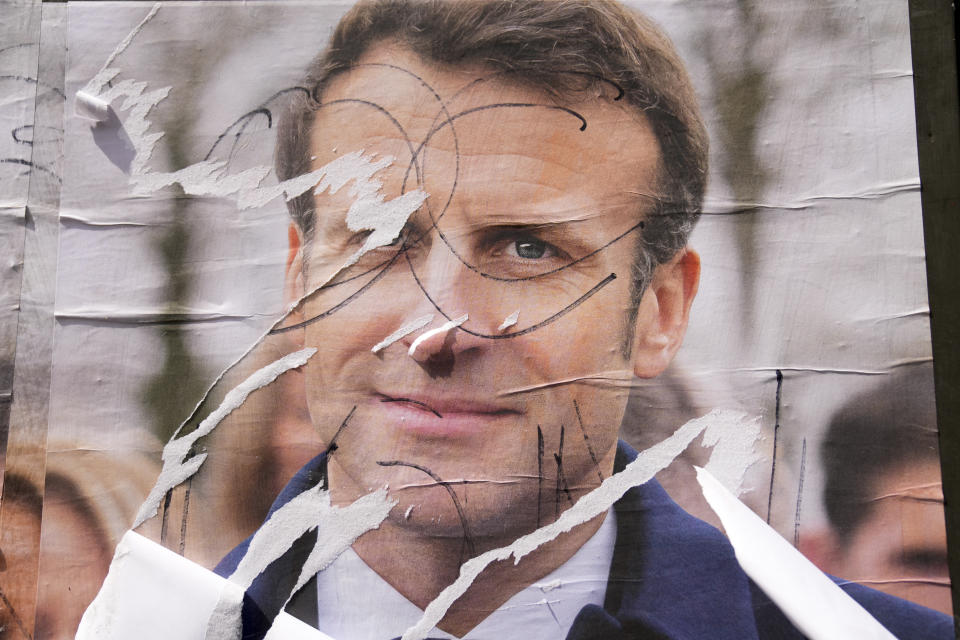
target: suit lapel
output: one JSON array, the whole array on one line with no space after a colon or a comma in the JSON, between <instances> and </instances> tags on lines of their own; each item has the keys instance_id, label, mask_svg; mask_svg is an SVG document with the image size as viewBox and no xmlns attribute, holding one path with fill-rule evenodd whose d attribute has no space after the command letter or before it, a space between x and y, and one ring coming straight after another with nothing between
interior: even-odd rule
<instances>
[{"instance_id":1,"label":"suit lapel","mask_svg":"<svg viewBox=\"0 0 960 640\"><path fill-rule=\"evenodd\" d=\"M742 571L725 536L713 527L689 515L673 502L655 480L629 490L615 505L618 526L617 539L604 608L618 623L627 637L684 639L703 638L747 640L757 637L748 579ZM622 441L617 452L615 472L622 470L638 454ZM568 638L579 640L591 637L571 634Z\"/></svg>"},{"instance_id":2,"label":"suit lapel","mask_svg":"<svg viewBox=\"0 0 960 640\"><path fill-rule=\"evenodd\" d=\"M242 640L259 640L265 636L273 620L283 608L295 585L301 570L316 542L317 534L314 528L301 536L284 554L269 565L253 582L245 592L242 611ZM271 506L267 519L278 509L300 494L326 481L326 453L321 453L305 465L286 486ZM316 593L316 579L312 580L296 593L287 608L288 612L315 627L317 618ZM227 577L233 573L249 547L251 536L224 558L214 570L219 575Z\"/></svg>"}]
</instances>

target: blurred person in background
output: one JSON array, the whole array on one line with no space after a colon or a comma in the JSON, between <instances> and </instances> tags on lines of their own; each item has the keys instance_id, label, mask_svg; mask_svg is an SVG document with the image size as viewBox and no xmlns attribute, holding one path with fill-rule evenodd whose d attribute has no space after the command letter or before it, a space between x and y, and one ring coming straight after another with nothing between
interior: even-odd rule
<instances>
[{"instance_id":1,"label":"blurred person in background","mask_svg":"<svg viewBox=\"0 0 960 640\"><path fill-rule=\"evenodd\" d=\"M836 576L951 614L952 608L937 430L932 363L904 366L884 375L881 382L853 397L834 414L819 451L825 475L823 500L830 528L826 533L814 533L801 539L801 548L821 569Z\"/></svg>"}]
</instances>

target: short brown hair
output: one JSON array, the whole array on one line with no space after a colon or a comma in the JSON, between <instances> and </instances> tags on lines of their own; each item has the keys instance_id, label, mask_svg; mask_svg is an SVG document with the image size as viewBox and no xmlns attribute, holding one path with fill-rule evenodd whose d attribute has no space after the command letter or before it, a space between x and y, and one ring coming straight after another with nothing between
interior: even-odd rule
<instances>
[{"instance_id":1,"label":"short brown hair","mask_svg":"<svg viewBox=\"0 0 960 640\"><path fill-rule=\"evenodd\" d=\"M591 84L610 83L622 92L622 98L648 120L661 146L659 199L646 221L634 277L634 292L637 303L652 269L683 248L700 212L707 173L708 139L688 75L670 40L653 22L611 0L361 0L340 20L328 48L311 63L306 78L307 92L298 92L280 121L276 159L278 177L283 181L310 171L310 133L323 88L334 75L347 71L375 44L389 39L398 42L429 62L449 65L480 64L560 96L590 88ZM314 212L312 191L289 202L290 213L307 239L313 234Z\"/></svg>"}]
</instances>

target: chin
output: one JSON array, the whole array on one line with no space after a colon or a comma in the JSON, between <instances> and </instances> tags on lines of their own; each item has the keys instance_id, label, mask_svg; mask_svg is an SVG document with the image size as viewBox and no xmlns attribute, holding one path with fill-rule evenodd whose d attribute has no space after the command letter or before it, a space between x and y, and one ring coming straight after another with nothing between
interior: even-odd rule
<instances>
[{"instance_id":1,"label":"chin","mask_svg":"<svg viewBox=\"0 0 960 640\"><path fill-rule=\"evenodd\" d=\"M388 517L393 524L418 535L436 538L463 539L466 532L478 550L500 546L500 541L506 544L518 537L537 529L537 495L535 485L533 492L518 491L517 487L499 482L466 485L453 483L449 487L457 497L456 503L447 488L442 486L402 489L390 492L390 496L399 502Z\"/></svg>"}]
</instances>

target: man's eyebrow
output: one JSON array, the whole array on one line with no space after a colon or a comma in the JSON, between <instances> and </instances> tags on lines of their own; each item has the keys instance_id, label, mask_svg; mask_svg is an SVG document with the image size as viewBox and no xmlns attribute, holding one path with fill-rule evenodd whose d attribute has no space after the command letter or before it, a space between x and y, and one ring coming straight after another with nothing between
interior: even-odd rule
<instances>
[{"instance_id":1,"label":"man's eyebrow","mask_svg":"<svg viewBox=\"0 0 960 640\"><path fill-rule=\"evenodd\" d=\"M572 219L541 221L530 221L518 220L514 222L505 222L492 224L483 228L483 230L522 231L546 231L565 228L577 224L589 222L589 219L581 218L570 218Z\"/></svg>"},{"instance_id":2,"label":"man's eyebrow","mask_svg":"<svg viewBox=\"0 0 960 640\"><path fill-rule=\"evenodd\" d=\"M605 215L605 210L588 210L581 207L551 211L533 210L511 210L493 211L487 210L473 214L468 212L466 216L467 224L479 230L488 230L492 229L546 231L568 227L585 223L596 222L597 218ZM442 216L438 221L442 228L443 224Z\"/></svg>"}]
</instances>

